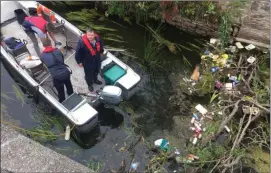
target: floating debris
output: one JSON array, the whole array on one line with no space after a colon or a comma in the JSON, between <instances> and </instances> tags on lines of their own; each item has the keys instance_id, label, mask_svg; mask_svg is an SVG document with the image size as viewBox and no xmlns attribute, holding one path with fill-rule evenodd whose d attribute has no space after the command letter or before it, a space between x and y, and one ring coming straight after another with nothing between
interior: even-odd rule
<instances>
[{"instance_id":1,"label":"floating debris","mask_svg":"<svg viewBox=\"0 0 271 173\"><path fill-rule=\"evenodd\" d=\"M169 151L170 147L168 140L164 139L159 139L155 141L154 144L157 148L158 147L163 150L168 151Z\"/></svg>"},{"instance_id":2,"label":"floating debris","mask_svg":"<svg viewBox=\"0 0 271 173\"><path fill-rule=\"evenodd\" d=\"M175 151L173 152L177 155L180 155L180 151L175 147L174 146Z\"/></svg>"},{"instance_id":3,"label":"floating debris","mask_svg":"<svg viewBox=\"0 0 271 173\"><path fill-rule=\"evenodd\" d=\"M225 125L224 127L229 134L230 132L231 131L229 127Z\"/></svg>"},{"instance_id":4,"label":"floating debris","mask_svg":"<svg viewBox=\"0 0 271 173\"><path fill-rule=\"evenodd\" d=\"M200 104L199 103L196 107L195 106L196 110L200 112L203 116L204 115L208 112L207 109L206 109Z\"/></svg>"},{"instance_id":5,"label":"floating debris","mask_svg":"<svg viewBox=\"0 0 271 173\"><path fill-rule=\"evenodd\" d=\"M238 49L243 49L244 47L240 42L236 42L235 45L236 45Z\"/></svg>"},{"instance_id":6,"label":"floating debris","mask_svg":"<svg viewBox=\"0 0 271 173\"><path fill-rule=\"evenodd\" d=\"M136 171L139 165L139 162L136 162L131 164L130 172L132 172Z\"/></svg>"},{"instance_id":7,"label":"floating debris","mask_svg":"<svg viewBox=\"0 0 271 173\"><path fill-rule=\"evenodd\" d=\"M256 47L252 44L250 44L244 48L248 49L246 50L251 50L255 48Z\"/></svg>"},{"instance_id":8,"label":"floating debris","mask_svg":"<svg viewBox=\"0 0 271 173\"><path fill-rule=\"evenodd\" d=\"M233 86L233 84L231 83L226 83L225 85L225 89L228 90L232 90Z\"/></svg>"},{"instance_id":9,"label":"floating debris","mask_svg":"<svg viewBox=\"0 0 271 173\"><path fill-rule=\"evenodd\" d=\"M190 153L187 157L194 160L195 158L195 160L199 160L199 157L195 155L191 154Z\"/></svg>"},{"instance_id":10,"label":"floating debris","mask_svg":"<svg viewBox=\"0 0 271 173\"><path fill-rule=\"evenodd\" d=\"M190 78L192 79L190 80L197 81L199 80L200 73L199 72L199 66L196 66Z\"/></svg>"},{"instance_id":11,"label":"floating debris","mask_svg":"<svg viewBox=\"0 0 271 173\"><path fill-rule=\"evenodd\" d=\"M229 46L230 50L232 53L236 52L236 46Z\"/></svg>"},{"instance_id":12,"label":"floating debris","mask_svg":"<svg viewBox=\"0 0 271 173\"><path fill-rule=\"evenodd\" d=\"M193 138L192 144L193 142L194 146L197 142L198 138L197 137Z\"/></svg>"},{"instance_id":13,"label":"floating debris","mask_svg":"<svg viewBox=\"0 0 271 173\"><path fill-rule=\"evenodd\" d=\"M70 126L68 124L66 127L65 138L65 139L67 142L70 138Z\"/></svg>"},{"instance_id":14,"label":"floating debris","mask_svg":"<svg viewBox=\"0 0 271 173\"><path fill-rule=\"evenodd\" d=\"M252 107L244 105L243 104L242 109L245 114L250 114L250 113L254 115L257 115L260 111L260 109L256 107Z\"/></svg>"},{"instance_id":15,"label":"floating debris","mask_svg":"<svg viewBox=\"0 0 271 173\"><path fill-rule=\"evenodd\" d=\"M252 56L251 56L247 59L247 63L248 61L251 65L254 61L255 63L256 58Z\"/></svg>"},{"instance_id":16,"label":"floating debris","mask_svg":"<svg viewBox=\"0 0 271 173\"><path fill-rule=\"evenodd\" d=\"M210 41L211 44L215 44L217 41L217 39L211 38Z\"/></svg>"},{"instance_id":17,"label":"floating debris","mask_svg":"<svg viewBox=\"0 0 271 173\"><path fill-rule=\"evenodd\" d=\"M193 124L195 122L195 118L193 117L192 116L191 123Z\"/></svg>"}]
</instances>

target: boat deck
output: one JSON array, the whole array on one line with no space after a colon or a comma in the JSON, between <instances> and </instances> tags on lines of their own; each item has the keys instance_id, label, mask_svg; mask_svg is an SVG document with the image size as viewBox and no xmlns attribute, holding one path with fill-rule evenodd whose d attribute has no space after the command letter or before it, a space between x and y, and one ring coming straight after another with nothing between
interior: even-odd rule
<instances>
[{"instance_id":1,"label":"boat deck","mask_svg":"<svg viewBox=\"0 0 271 173\"><path fill-rule=\"evenodd\" d=\"M66 38L64 34L60 33L55 33L55 35L56 39L62 43L62 45L59 49L64 53L65 61L66 64L72 69L71 82L73 86L74 92L85 95L89 93L90 93L87 86L85 79L85 76L83 68L78 66L75 60L75 53L74 46L68 47L71 49L67 50L66 49ZM1 24L1 30L2 36L7 37L13 37L23 39L27 41L28 42L27 47L27 48L32 56L36 56L39 57L39 56L34 47L33 39L32 37L32 41L25 32L22 27L17 21L14 17L13 19L7 22L8 23ZM54 87L53 86L53 81L47 69L44 72L34 78L38 83L42 82L41 86L53 96L57 99L57 93ZM94 89L94 93L106 84L99 74L98 78L103 82L103 85L93 85ZM36 35L36 39L38 43L40 51L44 49L42 44L39 38ZM19 64L20 60L24 59L26 55L23 55L18 57L14 57L17 61ZM94 99L95 98L87 97L88 101L90 101ZM73 44L76 45L76 41L74 39ZM70 38L67 39L70 40Z\"/></svg>"}]
</instances>

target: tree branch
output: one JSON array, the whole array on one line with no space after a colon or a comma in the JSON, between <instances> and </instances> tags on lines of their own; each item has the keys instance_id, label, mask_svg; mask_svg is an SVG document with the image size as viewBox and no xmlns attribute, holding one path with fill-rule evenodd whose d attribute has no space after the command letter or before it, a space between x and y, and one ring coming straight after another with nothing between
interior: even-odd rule
<instances>
[{"instance_id":1,"label":"tree branch","mask_svg":"<svg viewBox=\"0 0 271 173\"><path fill-rule=\"evenodd\" d=\"M226 168L229 168L239 163L240 159L244 156L241 155L239 156L235 159L235 160L228 164L224 164L225 169Z\"/></svg>"},{"instance_id":2,"label":"tree branch","mask_svg":"<svg viewBox=\"0 0 271 173\"><path fill-rule=\"evenodd\" d=\"M234 105L234 108L230 114L226 119L221 122L220 126L218 131L216 132L215 137L219 136L220 134L223 130L225 125L231 120L238 110L239 106L238 106L241 101L242 100L238 100Z\"/></svg>"}]
</instances>

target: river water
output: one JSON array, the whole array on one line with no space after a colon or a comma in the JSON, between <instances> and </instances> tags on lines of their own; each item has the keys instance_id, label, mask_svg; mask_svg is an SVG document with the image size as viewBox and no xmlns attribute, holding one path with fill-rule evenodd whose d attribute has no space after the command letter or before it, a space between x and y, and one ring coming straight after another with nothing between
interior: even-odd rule
<instances>
[{"instance_id":1,"label":"river water","mask_svg":"<svg viewBox=\"0 0 271 173\"><path fill-rule=\"evenodd\" d=\"M112 169L115 170L120 166L122 160L125 158L128 164L133 157L136 162L140 162L139 171L142 171L151 155L149 151L149 147L157 138L166 137L170 138L179 150L185 150L184 138L189 138L186 134L187 123L191 118L184 115L173 110L169 101L170 96L174 94L172 85L169 79L169 74L183 72L184 68L182 56L185 56L193 66L200 61L200 57L199 52L195 51L192 45L202 46L199 41L203 42L206 38L195 36L188 33L182 32L174 27L165 25L165 29L161 33L166 39L183 45L191 49L191 51L182 51L181 54L173 55L167 48L163 49L164 57L166 60L165 70L153 73L142 69L138 60L119 55L120 58L141 75L142 79L140 86L140 91L129 101L122 104L120 108L126 112L124 116L110 109L105 109L102 105L98 107L100 126L96 128L88 134L73 134L72 140L66 142L63 136L57 138L53 140L41 142L42 144L83 164L95 170L107 172ZM24 84L18 79L18 77L7 72L8 68L1 63L1 93L6 93L10 99L1 98L1 104L5 107L3 117L4 121L25 129L31 129L47 122L46 118L61 119L59 114L54 112L48 104L41 100L37 104L31 95L24 90ZM146 30L140 26L135 24L131 25L116 21L126 27L121 27L111 22L104 23L105 26L117 29L117 34L123 37L128 43L114 43L114 46L131 50L138 59L144 55L144 43ZM173 116L184 117L183 121L179 127L185 127L177 130L173 127L176 123ZM51 125L50 130L57 134L64 133L63 129L56 125ZM183 136L182 140L177 139L178 134ZM105 41L106 46L113 43ZM137 143L140 139L142 141ZM57 12L57 9L53 9Z\"/></svg>"}]
</instances>

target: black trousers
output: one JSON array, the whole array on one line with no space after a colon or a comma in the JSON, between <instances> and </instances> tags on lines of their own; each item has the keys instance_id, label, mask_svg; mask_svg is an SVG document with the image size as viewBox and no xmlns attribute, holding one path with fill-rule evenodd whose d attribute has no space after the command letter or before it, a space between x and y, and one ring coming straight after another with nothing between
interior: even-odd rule
<instances>
[{"instance_id":1,"label":"black trousers","mask_svg":"<svg viewBox=\"0 0 271 173\"><path fill-rule=\"evenodd\" d=\"M60 103L64 101L65 99L64 85L65 85L67 90L67 94L70 95L73 93L73 89L70 79L70 75L69 77L63 80L61 80L53 79L53 81L54 85L58 92L58 96L59 100Z\"/></svg>"},{"instance_id":2,"label":"black trousers","mask_svg":"<svg viewBox=\"0 0 271 173\"><path fill-rule=\"evenodd\" d=\"M95 81L97 81L97 78L99 71L97 68L91 68L85 65L84 64L85 79L87 83L87 84L89 87L92 86Z\"/></svg>"}]
</instances>

